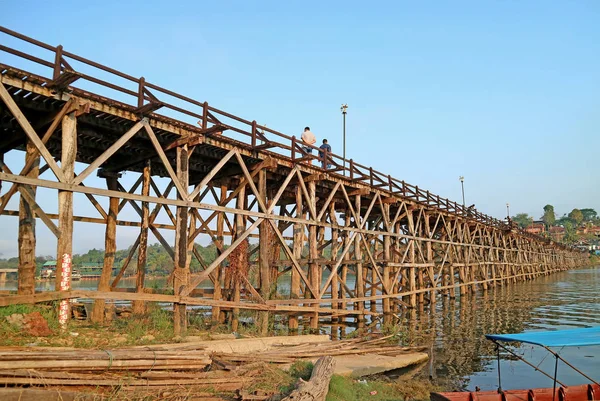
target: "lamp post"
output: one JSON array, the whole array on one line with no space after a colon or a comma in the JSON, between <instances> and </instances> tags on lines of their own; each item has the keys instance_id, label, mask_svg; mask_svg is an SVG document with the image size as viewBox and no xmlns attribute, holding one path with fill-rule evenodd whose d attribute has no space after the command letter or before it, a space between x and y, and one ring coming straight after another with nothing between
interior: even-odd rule
<instances>
[{"instance_id":1,"label":"lamp post","mask_svg":"<svg viewBox=\"0 0 600 401\"><path fill-rule=\"evenodd\" d=\"M346 169L345 171L346 163L346 117L348 105L343 103L340 109L343 115L343 169L344 167L343 171L344 177L346 174Z\"/></svg>"},{"instance_id":2,"label":"lamp post","mask_svg":"<svg viewBox=\"0 0 600 401\"><path fill-rule=\"evenodd\" d=\"M462 195L462 201L463 209L465 206L465 202L464 185L464 176L459 176L459 179L461 183Z\"/></svg>"},{"instance_id":3,"label":"lamp post","mask_svg":"<svg viewBox=\"0 0 600 401\"><path fill-rule=\"evenodd\" d=\"M510 216L509 205L510 207L509 203L506 203L507 211L507 217L511 217Z\"/></svg>"}]
</instances>

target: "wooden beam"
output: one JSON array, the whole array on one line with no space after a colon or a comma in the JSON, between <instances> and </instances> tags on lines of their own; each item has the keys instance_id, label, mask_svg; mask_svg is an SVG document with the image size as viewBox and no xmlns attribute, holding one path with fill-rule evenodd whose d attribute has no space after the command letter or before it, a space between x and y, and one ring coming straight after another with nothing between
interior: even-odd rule
<instances>
[{"instance_id":1,"label":"wooden beam","mask_svg":"<svg viewBox=\"0 0 600 401\"><path fill-rule=\"evenodd\" d=\"M106 150L90 164L89 164L87 168L74 179L73 183L76 185L80 184L86 178L95 170L107 160L115 153L137 133L143 126L145 121L147 125L147 120L145 119L137 123L124 134L112 145Z\"/></svg>"},{"instance_id":2,"label":"wooden beam","mask_svg":"<svg viewBox=\"0 0 600 401\"><path fill-rule=\"evenodd\" d=\"M16 104L2 83L0 81L0 97L4 102L15 118L31 142L36 148L49 166L60 182L67 182L65 179L65 175L61 169L56 163L51 155L27 119Z\"/></svg>"}]
</instances>

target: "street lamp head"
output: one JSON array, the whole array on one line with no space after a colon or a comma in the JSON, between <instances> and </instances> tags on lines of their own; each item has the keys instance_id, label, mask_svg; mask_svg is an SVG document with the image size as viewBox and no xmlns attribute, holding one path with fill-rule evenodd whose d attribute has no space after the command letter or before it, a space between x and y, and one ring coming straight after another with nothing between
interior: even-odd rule
<instances>
[{"instance_id":1,"label":"street lamp head","mask_svg":"<svg viewBox=\"0 0 600 401\"><path fill-rule=\"evenodd\" d=\"M464 182L464 176L459 176L459 180L462 182Z\"/></svg>"},{"instance_id":2,"label":"street lamp head","mask_svg":"<svg viewBox=\"0 0 600 401\"><path fill-rule=\"evenodd\" d=\"M341 108L340 109L344 115L345 113L346 115L347 111L348 105L346 104L342 104Z\"/></svg>"}]
</instances>

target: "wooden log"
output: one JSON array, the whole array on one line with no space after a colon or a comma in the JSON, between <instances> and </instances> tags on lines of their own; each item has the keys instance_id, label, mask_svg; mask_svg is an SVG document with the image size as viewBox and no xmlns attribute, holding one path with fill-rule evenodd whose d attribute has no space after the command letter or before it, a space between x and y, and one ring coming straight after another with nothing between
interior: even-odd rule
<instances>
[{"instance_id":1,"label":"wooden log","mask_svg":"<svg viewBox=\"0 0 600 401\"><path fill-rule=\"evenodd\" d=\"M317 234L317 226L312 223L309 227L309 259L311 260L309 263L309 280L312 287L316 289L320 288L319 273L319 265L313 261L319 257L318 251ZM316 209L316 185L315 181L311 181L308 183L309 203L309 209L314 210ZM314 330L318 329L318 325L319 319L318 312L315 312L310 318L310 328ZM313 220L312 213L311 214L311 220Z\"/></svg>"},{"instance_id":2,"label":"wooden log","mask_svg":"<svg viewBox=\"0 0 600 401\"><path fill-rule=\"evenodd\" d=\"M26 295L35 293L35 272L36 268L35 253L36 242L35 215L29 203L21 196L19 207L19 231L18 238L19 254L18 277L18 294ZM26 150L26 164L31 166L30 170L27 176L37 178L39 174L39 167L40 157L35 146L31 141L27 141ZM36 186L31 186L31 194L35 200Z\"/></svg>"},{"instance_id":3,"label":"wooden log","mask_svg":"<svg viewBox=\"0 0 600 401\"><path fill-rule=\"evenodd\" d=\"M297 222L294 223L293 236L293 255L294 259L299 260L301 259L304 239L304 229L302 224ZM298 299L300 296L300 274L296 269L292 268L291 272L290 293L290 299ZM299 187L295 187L296 213L296 218L301 220L304 216L303 207L303 200L301 191ZM291 334L296 334L298 329L298 317L294 314L289 314L288 325Z\"/></svg>"},{"instance_id":4,"label":"wooden log","mask_svg":"<svg viewBox=\"0 0 600 401\"><path fill-rule=\"evenodd\" d=\"M222 252L224 245L224 235L225 213L219 212L217 216L216 245L219 252ZM223 269L226 267L222 264L215 269L214 278L214 289L213 298L216 302L222 300L222 288L221 283L223 276ZM225 319L225 315L221 311L220 307L212 307L212 319L214 323L223 323ZM223 206L225 201L227 198L227 186L221 184L220 189L220 194L219 205Z\"/></svg>"},{"instance_id":5,"label":"wooden log","mask_svg":"<svg viewBox=\"0 0 600 401\"><path fill-rule=\"evenodd\" d=\"M188 254L188 221L189 209L186 207L178 207L176 215L176 227L174 257L174 281L173 283L175 295L181 295L189 285L189 268L192 256ZM179 190L178 198L186 200L188 195L189 177L188 171L189 165L187 144L177 148L176 153L177 176L172 178L176 181L176 186ZM183 335L187 330L187 320L186 305L181 303L176 303L173 305L174 311L174 329L175 335ZM170 167L168 159L162 161L168 164L167 169Z\"/></svg>"},{"instance_id":6,"label":"wooden log","mask_svg":"<svg viewBox=\"0 0 600 401\"><path fill-rule=\"evenodd\" d=\"M105 230L105 251L102 271L98 285L98 291L110 291L110 280L115 259L116 245L116 224L119 202L119 198L111 197L109 200L109 210ZM95 300L91 320L97 323L103 323L105 318L105 300ZM106 177L107 188L111 190L118 190L117 176L112 175Z\"/></svg>"},{"instance_id":7,"label":"wooden log","mask_svg":"<svg viewBox=\"0 0 600 401\"><path fill-rule=\"evenodd\" d=\"M144 285L146 269L148 237L148 231L150 219L148 202L142 202L142 219L139 239L138 256L136 278L136 292L140 293L144 293ZM142 174L143 179L142 184L142 196L148 196L150 191L151 171L151 166L150 161L147 161ZM142 314L146 312L145 303L142 301L134 301L132 304L133 314Z\"/></svg>"},{"instance_id":8,"label":"wooden log","mask_svg":"<svg viewBox=\"0 0 600 401\"><path fill-rule=\"evenodd\" d=\"M304 381L300 378L296 389L288 396L281 401L325 401L329 389L329 385L335 366L335 362L332 356L325 356L320 358L315 364L309 381Z\"/></svg>"},{"instance_id":9,"label":"wooden log","mask_svg":"<svg viewBox=\"0 0 600 401\"><path fill-rule=\"evenodd\" d=\"M271 232L269 220L263 220L259 227L259 268L260 290L260 294L264 300L269 299L271 284L270 260ZM264 168L260 170L258 177L258 197L262 199L263 203L267 205L267 182L266 171ZM259 331L261 336L266 336L268 332L269 322L269 314L267 310L259 313Z\"/></svg>"}]
</instances>

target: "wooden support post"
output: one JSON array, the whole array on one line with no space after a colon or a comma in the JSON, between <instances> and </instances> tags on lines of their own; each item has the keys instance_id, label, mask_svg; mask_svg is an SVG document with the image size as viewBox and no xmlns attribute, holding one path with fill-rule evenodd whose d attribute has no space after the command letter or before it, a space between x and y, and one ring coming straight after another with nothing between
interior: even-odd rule
<instances>
[{"instance_id":1,"label":"wooden support post","mask_svg":"<svg viewBox=\"0 0 600 401\"><path fill-rule=\"evenodd\" d=\"M110 291L110 280L115 259L116 245L116 225L119 202L119 198L113 197L109 197L109 207L105 229L105 252L102 270L98 285L98 290L103 292ZM96 323L103 323L105 316L105 300L98 299L94 301L94 308L92 314L92 321ZM108 190L118 190L118 175L112 174L105 176Z\"/></svg>"},{"instance_id":2,"label":"wooden support post","mask_svg":"<svg viewBox=\"0 0 600 401\"><path fill-rule=\"evenodd\" d=\"M144 293L144 284L146 271L147 253L148 238L149 218L149 202L142 202L142 218L140 232L136 278L136 293ZM150 161L147 161L142 174L143 179L142 184L142 196L149 196L151 176L151 165ZM144 301L133 301L132 305L134 314L142 314L146 312L145 303Z\"/></svg>"},{"instance_id":3,"label":"wooden support post","mask_svg":"<svg viewBox=\"0 0 600 401\"><path fill-rule=\"evenodd\" d=\"M246 221L244 215L240 214L236 214L235 219L235 239L241 237L246 230ZM247 204L245 186L240 189L237 197L236 206L237 210L245 210ZM235 303L240 303L240 282L237 276L234 275L232 281L233 281L232 296ZM238 329L239 323L239 308L233 308L231 322L231 328L235 333Z\"/></svg>"},{"instance_id":4,"label":"wooden support post","mask_svg":"<svg viewBox=\"0 0 600 401\"><path fill-rule=\"evenodd\" d=\"M174 257L174 293L177 295L182 294L189 284L190 273L189 268L191 255L188 254L188 217L189 211L187 207L179 206L176 213L176 224ZM189 181L188 167L189 169L188 150L187 144L176 148L176 154L177 172L175 178L179 181L179 185L188 193ZM175 303L174 306L174 329L175 335L185 335L187 328L186 304ZM178 198L182 198L181 194L178 194Z\"/></svg>"},{"instance_id":5,"label":"wooden support post","mask_svg":"<svg viewBox=\"0 0 600 401\"><path fill-rule=\"evenodd\" d=\"M343 256L343 260L341 272L341 284L348 284L347 278L348 274L348 261L350 257L350 252L348 252ZM351 233L345 230L343 233L343 249L346 249L351 243ZM345 211L344 227L349 229L351 222L350 212L347 207ZM347 308L347 304L343 301L346 296L345 292L342 289L340 292L340 299L343 300L339 304L339 309L345 310Z\"/></svg>"},{"instance_id":6,"label":"wooden support post","mask_svg":"<svg viewBox=\"0 0 600 401\"><path fill-rule=\"evenodd\" d=\"M223 271L224 265L222 264L215 269L214 276L215 279L213 297L214 301L222 301L222 290L221 283L223 275ZM220 212L217 216L217 247L221 253L224 248L224 236L225 212ZM221 312L221 308L217 306L212 308L212 317L213 323L224 323L225 315ZM219 194L221 207L227 198L227 186L221 185Z\"/></svg>"},{"instance_id":7,"label":"wooden support post","mask_svg":"<svg viewBox=\"0 0 600 401\"><path fill-rule=\"evenodd\" d=\"M408 246L410 247L409 252L410 262L408 282L409 284L409 291L413 292L410 296L409 306L412 308L415 308L417 304L417 294L413 293L417 290L416 275L416 267L414 266L415 262L416 250L416 244L417 240L414 238L409 241ZM414 217L412 210L409 210L407 214L410 235L416 237L417 234L415 230L415 223L413 219Z\"/></svg>"},{"instance_id":8,"label":"wooden support post","mask_svg":"<svg viewBox=\"0 0 600 401\"><path fill-rule=\"evenodd\" d=\"M317 262L318 257L317 226L312 223L309 227L309 278L311 286L316 289L320 288L321 283L319 281L319 266ZM309 207L316 211L316 182L313 180L308 183L309 200L310 204ZM310 321L310 328L314 330L318 329L318 321L319 323L318 311L312 314ZM311 221L313 218L311 215Z\"/></svg>"},{"instance_id":9,"label":"wooden support post","mask_svg":"<svg viewBox=\"0 0 600 401\"><path fill-rule=\"evenodd\" d=\"M337 256L339 249L339 230L336 228L337 224L337 218L335 212L335 203L334 201L330 203L329 209L329 213L332 223L334 226L331 231L331 237L332 241L331 248L331 260L332 266L337 260ZM337 271L333 276L331 283L331 289L332 309L338 309L339 305L337 301L339 297L340 288ZM337 322L338 318L336 316L332 317L332 322ZM332 327L332 336L335 330Z\"/></svg>"},{"instance_id":10,"label":"wooden support post","mask_svg":"<svg viewBox=\"0 0 600 401\"><path fill-rule=\"evenodd\" d=\"M61 283L63 280L63 274L62 261L68 261L69 265L72 259L73 237L73 192L66 190L59 190L58 195L58 227L60 231L57 246L57 259L55 291L61 290ZM75 113L69 113L63 117L62 124L61 170L62 174L67 182L70 183L74 180L74 172L77 149L77 123ZM61 307L65 307L62 317L66 312L66 320L70 320L70 315L69 302L62 303ZM62 286L70 289L70 274L65 274L66 283Z\"/></svg>"},{"instance_id":11,"label":"wooden support post","mask_svg":"<svg viewBox=\"0 0 600 401\"><path fill-rule=\"evenodd\" d=\"M362 244L360 238L360 234L355 236L354 252L355 256L356 276L356 283L355 287L356 297L365 297L365 283L362 259L363 258L362 251ZM355 205L356 215L360 220L362 215L361 210L361 197L360 194L355 195ZM355 302L355 310L363 314L365 307L365 301ZM365 322L364 315L357 315L357 322L359 330L364 328ZM355 223L358 228L362 221L356 221Z\"/></svg>"},{"instance_id":12,"label":"wooden support post","mask_svg":"<svg viewBox=\"0 0 600 401\"><path fill-rule=\"evenodd\" d=\"M391 288L391 284L390 269L389 263L392 262L391 257L391 239L390 235L386 235L392 233L392 227L386 227L388 232L383 234L383 271L382 275L384 287ZM382 307L384 315L384 325L388 325L392 323L391 306L391 298L384 298L382 302ZM389 217L390 206L389 204L384 204L384 213Z\"/></svg>"},{"instance_id":13,"label":"wooden support post","mask_svg":"<svg viewBox=\"0 0 600 401\"><path fill-rule=\"evenodd\" d=\"M29 203L21 195L19 209L19 235L18 240L19 254L18 277L18 295L29 295L35 293L35 272L36 268L35 253L36 244L35 215ZM38 178L40 157L34 144L28 140L26 147L26 164L32 164L32 168L26 177ZM36 186L31 186L31 193L35 200Z\"/></svg>"},{"instance_id":14,"label":"wooden support post","mask_svg":"<svg viewBox=\"0 0 600 401\"><path fill-rule=\"evenodd\" d=\"M270 257L270 247L272 247L270 222L266 219L259 225L259 261L260 295L267 301L269 298L271 286ZM258 174L258 188L259 196L263 201L266 206L267 204L266 173L266 169L262 168ZM269 315L268 311L261 311L259 314L259 328L261 336L266 336L268 332L269 320Z\"/></svg>"},{"instance_id":15,"label":"wooden support post","mask_svg":"<svg viewBox=\"0 0 600 401\"><path fill-rule=\"evenodd\" d=\"M296 260L300 260L302 256L302 252L304 239L304 229L302 224L298 223L294 223L293 240L293 255ZM291 272L290 295L290 299L296 299L300 297L300 275L297 270L292 268ZM304 219L302 191L298 185L296 188L296 219ZM298 329L298 317L293 313L289 314L288 326L291 334L296 334Z\"/></svg>"}]
</instances>

